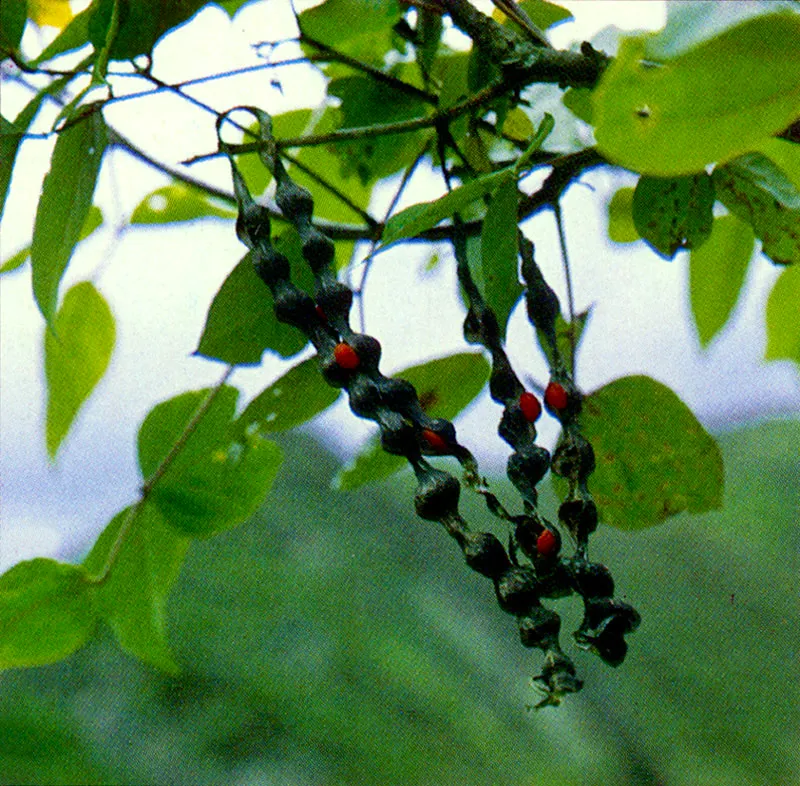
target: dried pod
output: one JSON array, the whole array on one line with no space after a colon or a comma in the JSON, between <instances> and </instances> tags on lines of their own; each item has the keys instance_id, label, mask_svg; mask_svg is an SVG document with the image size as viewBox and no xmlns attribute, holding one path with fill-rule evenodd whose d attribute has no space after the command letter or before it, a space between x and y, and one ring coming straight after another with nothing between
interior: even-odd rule
<instances>
[{"instance_id":1,"label":"dried pod","mask_svg":"<svg viewBox=\"0 0 800 786\"><path fill-rule=\"evenodd\" d=\"M511 568L511 563L505 549L496 536L491 533L467 533L461 545L468 566L480 574L492 579L498 579Z\"/></svg>"}]
</instances>

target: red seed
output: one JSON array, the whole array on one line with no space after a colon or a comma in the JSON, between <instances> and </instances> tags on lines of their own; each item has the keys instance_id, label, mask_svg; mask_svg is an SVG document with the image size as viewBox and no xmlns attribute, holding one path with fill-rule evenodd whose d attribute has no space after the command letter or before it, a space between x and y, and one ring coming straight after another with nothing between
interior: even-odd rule
<instances>
[{"instance_id":1,"label":"red seed","mask_svg":"<svg viewBox=\"0 0 800 786\"><path fill-rule=\"evenodd\" d=\"M546 389L544 397L545 403L552 409L559 411L565 409L568 404L568 395L564 387L559 382L550 382Z\"/></svg>"},{"instance_id":2,"label":"red seed","mask_svg":"<svg viewBox=\"0 0 800 786\"><path fill-rule=\"evenodd\" d=\"M549 529L544 529L537 539L537 550L538 554L544 557L554 556L558 552L559 546L559 541L556 535Z\"/></svg>"},{"instance_id":3,"label":"red seed","mask_svg":"<svg viewBox=\"0 0 800 786\"><path fill-rule=\"evenodd\" d=\"M354 349L346 343L341 342L334 347L334 358L337 364L342 368L346 370L355 370L360 364L360 358Z\"/></svg>"},{"instance_id":4,"label":"red seed","mask_svg":"<svg viewBox=\"0 0 800 786\"><path fill-rule=\"evenodd\" d=\"M327 322L327 316L321 306L317 304L315 307L315 311L317 315L322 322Z\"/></svg>"},{"instance_id":5,"label":"red seed","mask_svg":"<svg viewBox=\"0 0 800 786\"><path fill-rule=\"evenodd\" d=\"M445 452L447 449L447 443L444 438L435 432L429 429L424 429L421 434L422 438L429 448L437 452Z\"/></svg>"},{"instance_id":6,"label":"red seed","mask_svg":"<svg viewBox=\"0 0 800 786\"><path fill-rule=\"evenodd\" d=\"M541 414L541 406L537 398L531 393L526 391L521 394L519 400L519 405L523 415L526 420L531 423L537 420Z\"/></svg>"}]
</instances>

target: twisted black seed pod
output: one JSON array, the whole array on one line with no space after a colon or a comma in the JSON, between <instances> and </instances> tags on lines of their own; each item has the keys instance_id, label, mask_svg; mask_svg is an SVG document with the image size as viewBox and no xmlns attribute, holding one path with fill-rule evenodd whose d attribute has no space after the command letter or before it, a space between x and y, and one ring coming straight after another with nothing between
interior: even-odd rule
<instances>
[{"instance_id":1,"label":"twisted black seed pod","mask_svg":"<svg viewBox=\"0 0 800 786\"><path fill-rule=\"evenodd\" d=\"M487 307L470 276L459 218L454 218L458 277L470 305L463 329L468 342L481 344L491 355L490 395L504 407L498 433L514 450L508 462L507 474L525 502L525 514L511 517L480 482L475 459L458 441L454 425L445 419L431 419L423 410L413 386L405 380L385 378L379 371L381 348L376 338L354 332L348 324L353 292L337 279L332 267L334 244L312 224L313 195L290 179L277 153L269 115L256 108L246 107L259 120L262 161L276 179L276 204L299 233L304 257L315 277L314 299L291 282L289 261L272 247L269 212L254 202L233 159L229 155L238 207L237 235L251 251L255 271L272 292L276 318L301 330L317 350L320 369L328 384L346 389L352 412L379 424L382 448L409 461L418 481L414 504L419 517L441 523L460 546L469 567L492 580L500 608L517 617L522 644L544 650L544 669L535 679L547 694L539 706L558 703L562 695L582 688L572 663L559 646L560 620L556 612L542 607L541 598L556 598L575 592L584 598L584 621L574 635L579 645L594 651L613 666L621 662L627 649L623 636L637 627L640 618L633 608L613 600L613 580L605 567L587 562L584 552L588 536L597 524L597 512L587 488L587 479L594 468L594 453L575 425L581 400L562 364L557 359L559 380L570 393L570 405L561 415L566 437L553 458L553 469L568 479L571 493L559 510L559 520L578 541L579 551L573 558L558 557L560 534L537 513L537 486L551 465L550 453L535 443L536 431L519 404L524 389L505 355L495 314ZM464 468L465 482L485 496L490 511L513 524L509 552L492 533L473 533L459 513L460 484L455 477L430 465L422 455L453 455ZM529 316L557 352L555 320L559 312L558 300L533 261L531 246L528 262L523 252L523 272ZM518 553L527 559L528 565L518 563ZM541 537L550 538L543 550ZM221 152L229 152L220 139ZM218 133L225 114L217 123Z\"/></svg>"}]
</instances>

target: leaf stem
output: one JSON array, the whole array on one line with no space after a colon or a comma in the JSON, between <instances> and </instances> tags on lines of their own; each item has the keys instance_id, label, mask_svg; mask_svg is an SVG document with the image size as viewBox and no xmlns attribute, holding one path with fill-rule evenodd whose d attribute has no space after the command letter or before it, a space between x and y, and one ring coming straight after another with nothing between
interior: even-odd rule
<instances>
[{"instance_id":1,"label":"leaf stem","mask_svg":"<svg viewBox=\"0 0 800 786\"><path fill-rule=\"evenodd\" d=\"M231 365L227 367L221 379L209 392L197 408L180 435L154 472L142 485L139 499L129 510L121 525L103 566L98 574L87 579L92 585L101 585L108 579L129 533L152 493L155 487L181 452L212 405L234 371L235 367Z\"/></svg>"},{"instance_id":2,"label":"leaf stem","mask_svg":"<svg viewBox=\"0 0 800 786\"><path fill-rule=\"evenodd\" d=\"M563 225L560 203L556 200L552 205L555 216L566 283L568 312L570 323L568 332L570 343L570 369L573 382L575 381L576 361L575 356L576 352L575 329L575 307L571 271Z\"/></svg>"}]
</instances>

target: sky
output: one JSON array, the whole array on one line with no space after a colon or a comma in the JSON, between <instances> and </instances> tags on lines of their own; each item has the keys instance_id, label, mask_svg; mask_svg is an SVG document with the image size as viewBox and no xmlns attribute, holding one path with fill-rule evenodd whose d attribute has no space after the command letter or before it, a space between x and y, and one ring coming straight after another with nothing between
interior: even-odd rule
<instances>
[{"instance_id":1,"label":"sky","mask_svg":"<svg viewBox=\"0 0 800 786\"><path fill-rule=\"evenodd\" d=\"M0 483L0 569L37 554L75 559L120 508L135 501L139 484L135 450L137 428L152 405L175 395L215 384L224 366L193 356L211 298L244 251L227 221L208 220L174 229L119 230L139 201L169 181L118 151L112 151L104 164L94 201L103 208L107 225L79 247L62 285L62 293L79 281L91 279L109 302L117 320L117 344L109 371L79 416L54 465L48 461L44 444L43 322L33 302L28 267L0 279ZM764 300L778 272L759 254L752 260L746 287L727 328L701 352L689 309L687 254L667 263L638 243L623 247L605 241L605 205L617 187L634 184L633 177L594 171L569 191L563 205L578 310L593 307L578 360L578 383L588 392L623 374L648 374L673 388L709 429L730 428L762 417L800 415L800 375L790 362L764 363ZM428 256L419 245L405 245L377 257L365 296L365 325L383 344L382 370L388 374L428 358L466 350L461 331L462 312L451 266L444 260L427 273ZM292 36L294 31L287 3L276 1L243 9L232 22L219 8L205 8L192 23L159 43L153 69L170 83L258 62L250 43ZM186 157L215 149L213 117L169 95L116 103L105 112L106 121L162 160L175 164ZM219 109L242 103L258 103L274 114L319 103L325 94L323 77L300 65L281 69L282 92L270 84L271 71L192 88L192 94ZM53 140L43 139L24 144L0 229L0 260L29 244L41 180L47 169ZM610 23L625 29L657 29L664 23L664 2L582 2L564 2L577 21L557 27L552 37L557 47L591 36ZM485 472L501 472L509 449L495 434L500 409L485 395L456 421L461 441L474 451ZM354 418L342 401L310 427L339 456L348 460L376 427ZM547 212L524 224L545 275L564 300L564 284L553 216ZM516 309L509 326L509 355L523 377L546 384L546 368L521 309ZM281 361L267 356L260 367L237 370L231 382L242 390L241 406L288 368ZM12 116L31 96L4 73L3 113ZM432 199L438 186L432 174L413 181L401 205ZM222 160L193 168L192 174L229 189L229 170ZM390 184L377 188L372 206L378 215L393 194ZM556 422L544 417L541 430L543 443L552 444L557 434ZM56 114L52 108L42 113L38 130L46 130ZM24 44L35 50L39 32L28 28ZM138 91L143 86L129 79L123 90ZM289 44L275 54L288 58L294 54Z\"/></svg>"}]
</instances>

